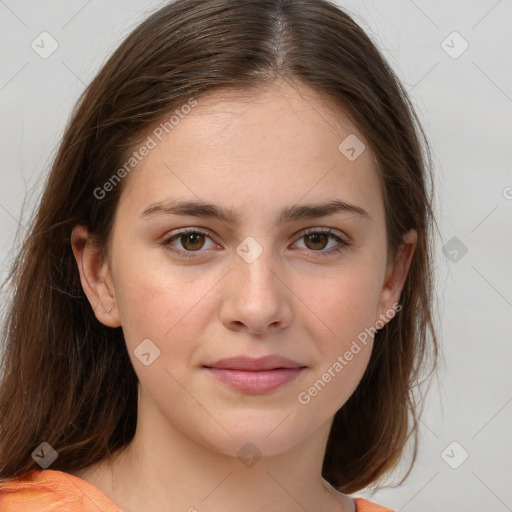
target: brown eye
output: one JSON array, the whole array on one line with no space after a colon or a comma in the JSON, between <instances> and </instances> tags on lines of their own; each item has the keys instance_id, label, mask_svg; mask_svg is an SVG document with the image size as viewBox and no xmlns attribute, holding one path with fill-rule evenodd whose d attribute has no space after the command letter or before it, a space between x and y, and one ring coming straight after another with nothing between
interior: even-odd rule
<instances>
[{"instance_id":1,"label":"brown eye","mask_svg":"<svg viewBox=\"0 0 512 512\"><path fill-rule=\"evenodd\" d=\"M188 234L178 236L183 247L187 250L194 251L202 248L204 244L205 235L201 233L186 233Z\"/></svg>"},{"instance_id":2,"label":"brown eye","mask_svg":"<svg viewBox=\"0 0 512 512\"><path fill-rule=\"evenodd\" d=\"M193 253L201 253L206 251L201 249L215 248L216 244L211 239L208 233L195 229L191 229L187 230L183 230L169 237L163 241L163 245L173 252L177 253L184 256L197 256ZM208 239L212 245L210 247L206 246Z\"/></svg>"},{"instance_id":3,"label":"brown eye","mask_svg":"<svg viewBox=\"0 0 512 512\"><path fill-rule=\"evenodd\" d=\"M323 233L312 233L314 234L305 235L303 239L307 240L306 245L309 249L314 250L320 250L325 249L329 241L330 235Z\"/></svg>"},{"instance_id":4,"label":"brown eye","mask_svg":"<svg viewBox=\"0 0 512 512\"><path fill-rule=\"evenodd\" d=\"M304 242L304 248L311 253L315 253L315 256L331 256L344 250L351 245L351 242L346 241L334 233L331 228L311 228L304 232L298 242ZM329 246L329 241L338 242L330 247Z\"/></svg>"}]
</instances>

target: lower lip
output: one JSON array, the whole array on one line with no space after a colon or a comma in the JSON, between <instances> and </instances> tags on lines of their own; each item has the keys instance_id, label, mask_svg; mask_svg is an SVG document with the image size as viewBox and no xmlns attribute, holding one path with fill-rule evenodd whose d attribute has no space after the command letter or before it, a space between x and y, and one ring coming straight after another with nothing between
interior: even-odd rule
<instances>
[{"instance_id":1,"label":"lower lip","mask_svg":"<svg viewBox=\"0 0 512 512\"><path fill-rule=\"evenodd\" d=\"M207 368L212 375L225 384L237 390L250 394L260 394L270 392L282 386L295 379L305 368L284 368L269 370L255 371L227 369L211 368Z\"/></svg>"}]
</instances>

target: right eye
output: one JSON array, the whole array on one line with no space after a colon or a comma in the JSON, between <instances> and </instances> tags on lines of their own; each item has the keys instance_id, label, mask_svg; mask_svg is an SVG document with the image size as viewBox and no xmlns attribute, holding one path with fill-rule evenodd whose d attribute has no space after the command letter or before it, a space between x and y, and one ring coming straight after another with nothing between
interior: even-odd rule
<instances>
[{"instance_id":1,"label":"right eye","mask_svg":"<svg viewBox=\"0 0 512 512\"><path fill-rule=\"evenodd\" d=\"M196 228L187 228L171 235L165 239L162 243L165 247L181 256L190 257L196 257L195 252L205 252L200 250L200 249L204 247L204 239L207 238L211 239L208 233ZM177 248L173 243L177 240L182 248ZM216 245L218 244L212 243Z\"/></svg>"}]
</instances>

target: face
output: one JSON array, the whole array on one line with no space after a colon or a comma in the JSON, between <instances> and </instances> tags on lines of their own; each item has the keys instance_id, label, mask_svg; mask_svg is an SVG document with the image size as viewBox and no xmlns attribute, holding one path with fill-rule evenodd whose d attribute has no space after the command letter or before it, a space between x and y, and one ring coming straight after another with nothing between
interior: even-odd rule
<instances>
[{"instance_id":1,"label":"face","mask_svg":"<svg viewBox=\"0 0 512 512\"><path fill-rule=\"evenodd\" d=\"M374 157L364 136L343 113L322 102L311 90L280 84L251 96L204 96L169 134L164 134L126 179L115 218L109 255L96 282L82 280L98 318L108 326L122 326L131 360L140 382L140 401L167 425L199 443L222 453L236 454L245 443L252 442L264 454L277 454L293 447L331 424L334 414L350 397L362 377L372 350L373 330L391 319L408 266L406 250L403 264L394 266L386 259L387 246L383 200ZM215 207L180 207L182 202L206 203ZM339 206L322 212L327 202ZM348 137L352 145L338 147Z\"/></svg>"}]
</instances>

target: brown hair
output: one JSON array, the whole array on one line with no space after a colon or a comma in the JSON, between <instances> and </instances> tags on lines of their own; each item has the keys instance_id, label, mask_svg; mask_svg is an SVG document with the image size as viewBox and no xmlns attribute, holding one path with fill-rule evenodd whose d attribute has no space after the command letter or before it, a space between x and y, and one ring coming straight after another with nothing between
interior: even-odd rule
<instances>
[{"instance_id":1,"label":"brown hair","mask_svg":"<svg viewBox=\"0 0 512 512\"><path fill-rule=\"evenodd\" d=\"M335 415L323 465L323 477L341 492L350 493L379 482L388 471L396 467L408 441L413 441L413 455L408 475L416 456L419 410L416 394L426 366L432 374L438 356L433 317L432 233L435 222L432 209L432 175L428 144L406 92L373 43L351 17L327 0L176 0L151 15L126 38L82 94L69 121L38 207L31 220L31 231L24 240L7 280L13 291L5 314L3 372L0 384L0 478L15 478L39 468L30 455L41 442L48 442L59 454L50 469L68 471L85 468L127 445L134 436L137 418L137 377L130 362L121 328L108 328L97 320L83 291L70 242L72 228L80 223L86 226L106 253L121 186L116 186L100 200L93 192L106 183L152 126L168 117L170 112L207 91L248 91L267 86L278 78L307 85L349 114L369 142L377 160L385 202L388 249L394 258L404 232L415 228L419 240L400 299L401 311L376 334L372 355L362 381L348 401Z\"/></svg>"}]
</instances>

